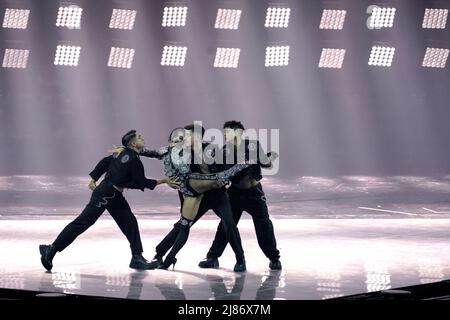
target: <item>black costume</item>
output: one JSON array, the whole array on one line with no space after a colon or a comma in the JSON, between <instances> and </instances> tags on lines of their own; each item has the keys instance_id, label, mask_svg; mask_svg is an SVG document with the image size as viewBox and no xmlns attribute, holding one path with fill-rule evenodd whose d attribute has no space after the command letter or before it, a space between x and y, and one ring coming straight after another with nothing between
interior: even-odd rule
<instances>
[{"instance_id":1,"label":"black costume","mask_svg":"<svg viewBox=\"0 0 450 320\"><path fill-rule=\"evenodd\" d=\"M266 256L272 261L279 261L279 251L277 248L273 225L270 219L266 202L266 196L260 183L253 187L248 189L239 189L232 186L246 176L257 181L262 180L261 167L268 167L270 164L258 141L242 140L245 148L245 158L248 162L250 152L257 150L258 159L256 164L243 171L232 179L232 185L227 191L230 201L235 224L238 223L244 211L248 212L252 217L256 233L258 244ZM213 243L207 255L207 259L216 259L221 256L228 242L225 233L222 221L218 227ZM225 146L224 151L225 155L229 154L230 146ZM238 153L235 146L235 162Z\"/></svg>"},{"instance_id":2,"label":"black costume","mask_svg":"<svg viewBox=\"0 0 450 320\"><path fill-rule=\"evenodd\" d=\"M191 221L183 217L175 224L173 228L159 244L156 248L156 255L154 261L155 267L160 265L163 257L169 249L172 249L165 261L164 267L168 267L169 264L176 262L175 255L184 245L189 235L190 227L204 215L207 211L211 209L221 218L222 224L225 228L224 233L225 238L229 241L235 253L237 263L235 267L235 271L245 271L245 262L243 249L239 232L233 219L232 212L228 196L225 188L221 188L205 192L195 219ZM216 173L231 168L225 168L224 166L213 163L207 166L211 173ZM202 172L198 164L191 164L191 172L196 173ZM210 145L203 143L203 150ZM214 158L214 152L206 156Z\"/></svg>"},{"instance_id":3,"label":"black costume","mask_svg":"<svg viewBox=\"0 0 450 320\"><path fill-rule=\"evenodd\" d=\"M144 172L144 168L137 152L129 148L124 148L123 152L118 152L102 159L90 174L91 178L96 181L106 172L105 178L93 191L89 202L81 214L63 229L51 246L40 245L41 256L41 260L44 266L47 270L51 270L52 266L52 259L56 252L62 251L68 246L81 234L94 224L106 209L111 215L129 241L133 257L129 267L140 269L148 267L147 262L141 255L143 250L137 221L122 193L124 188L137 189L144 191L145 188L154 189L157 184L156 180L146 178Z\"/></svg>"}]
</instances>

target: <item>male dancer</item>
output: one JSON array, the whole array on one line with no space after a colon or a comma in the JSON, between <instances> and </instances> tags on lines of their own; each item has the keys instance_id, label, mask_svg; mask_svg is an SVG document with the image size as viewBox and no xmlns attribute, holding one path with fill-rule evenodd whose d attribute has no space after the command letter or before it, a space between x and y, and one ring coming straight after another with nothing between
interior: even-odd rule
<instances>
[{"instance_id":1,"label":"male dancer","mask_svg":"<svg viewBox=\"0 0 450 320\"><path fill-rule=\"evenodd\" d=\"M230 203L224 186L220 188L204 192L195 220L190 223L186 223L184 219L180 219L177 223L175 223L173 228L159 244L156 248L156 254L151 263L154 268L162 266L162 258L174 244L179 232L188 232L193 223L199 220L207 211L212 210L220 217L225 230L224 237L230 242L236 257L236 263L234 267L234 272L242 272L246 270L245 260L239 232L233 219ZM203 146L203 150L209 146L206 142L202 144L202 140L204 132L204 128L195 125L185 126L185 130L190 131L193 139L193 146L199 144ZM215 173L223 170L223 166L214 164L206 165L205 163L199 164L191 164L191 171L199 173ZM208 155L212 158L205 162L211 163L215 155Z\"/></svg>"},{"instance_id":2,"label":"male dancer","mask_svg":"<svg viewBox=\"0 0 450 320\"><path fill-rule=\"evenodd\" d=\"M89 187L93 192L89 202L81 214L74 220L66 226L51 245L40 245L41 261L45 269L50 271L53 265L52 261L56 253L62 251L68 246L81 234L94 224L106 209L109 212L129 241L132 253L132 257L129 267L136 269L150 269L150 264L142 255L143 249L139 232L137 221L122 193L125 188L144 190L146 188L152 190L158 185L165 183L174 188L177 188L177 181L169 179L155 180L145 178L143 165L138 155L145 148L145 140L134 129L123 135L122 143L125 148L122 150L102 159L90 174L91 180ZM96 182L106 172L104 180L96 187Z\"/></svg>"},{"instance_id":3,"label":"male dancer","mask_svg":"<svg viewBox=\"0 0 450 320\"><path fill-rule=\"evenodd\" d=\"M231 180L232 184L227 191L230 201L233 213L233 217L236 225L239 221L244 210L247 211L252 217L259 246L270 261L269 267L273 270L281 270L282 266L279 260L279 251L276 246L276 241L274 233L273 225L269 216L265 195L260 181L262 178L261 171L261 167L271 167L271 157L267 158L258 141L253 141L246 139L242 139L244 128L241 122L235 121L228 121L223 125L225 137L227 143L224 148L224 157L234 149L234 164L240 156L247 161L256 160L254 165L246 169ZM220 265L218 259L222 254L228 242L225 233L222 222L220 222L213 243L207 254L207 258L199 263L199 267L204 268L216 268ZM259 157L256 159L248 159L252 152ZM240 152L244 152L243 156Z\"/></svg>"}]
</instances>

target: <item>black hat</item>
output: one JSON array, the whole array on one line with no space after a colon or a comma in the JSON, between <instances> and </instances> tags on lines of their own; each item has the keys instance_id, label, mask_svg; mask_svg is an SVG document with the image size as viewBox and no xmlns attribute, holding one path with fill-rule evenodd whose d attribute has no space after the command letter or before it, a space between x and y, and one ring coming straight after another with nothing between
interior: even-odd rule
<instances>
[{"instance_id":1,"label":"black hat","mask_svg":"<svg viewBox=\"0 0 450 320\"><path fill-rule=\"evenodd\" d=\"M126 147L127 147L130 142L136 135L136 130L131 130L125 134L122 138L122 145Z\"/></svg>"}]
</instances>

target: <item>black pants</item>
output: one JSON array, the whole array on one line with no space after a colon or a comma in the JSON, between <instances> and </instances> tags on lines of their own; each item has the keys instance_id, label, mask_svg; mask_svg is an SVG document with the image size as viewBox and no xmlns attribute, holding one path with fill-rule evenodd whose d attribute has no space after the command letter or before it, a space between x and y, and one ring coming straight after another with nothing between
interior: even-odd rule
<instances>
[{"instance_id":1,"label":"black pants","mask_svg":"<svg viewBox=\"0 0 450 320\"><path fill-rule=\"evenodd\" d=\"M243 190L232 187L228 189L228 193L230 200L233 213L233 219L237 225L244 211L248 212L252 217L256 233L258 243L264 254L271 260L278 260L280 252L277 248L273 225L270 219L266 202L266 198L263 190L261 184L259 184L252 188ZM218 227L213 243L207 255L208 258L217 258L221 256L228 242L224 230L222 222L221 222Z\"/></svg>"},{"instance_id":2,"label":"black pants","mask_svg":"<svg viewBox=\"0 0 450 320\"><path fill-rule=\"evenodd\" d=\"M194 223L200 219L208 210L213 210L221 219L221 225L223 225L224 229L223 233L226 241L230 243L238 261L245 259L239 232L234 221L230 202L226 191L223 187L222 189L212 190L205 193L200 205L197 216L195 218ZM157 246L156 249L156 254L162 258L173 245L178 234L180 226L179 222L175 223L173 228Z\"/></svg>"},{"instance_id":3,"label":"black pants","mask_svg":"<svg viewBox=\"0 0 450 320\"><path fill-rule=\"evenodd\" d=\"M64 228L53 244L58 251L62 251L68 246L81 234L94 224L106 209L116 222L123 233L127 238L130 244L132 254L141 254L143 250L137 221L122 193L118 191L108 182L104 180L97 187L93 192L89 202L81 214Z\"/></svg>"}]
</instances>

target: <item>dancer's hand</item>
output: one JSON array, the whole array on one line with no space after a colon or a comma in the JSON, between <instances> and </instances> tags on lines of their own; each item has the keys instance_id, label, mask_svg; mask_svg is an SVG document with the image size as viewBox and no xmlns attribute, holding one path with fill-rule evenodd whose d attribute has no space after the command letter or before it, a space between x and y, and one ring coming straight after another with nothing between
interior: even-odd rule
<instances>
[{"instance_id":1,"label":"dancer's hand","mask_svg":"<svg viewBox=\"0 0 450 320\"><path fill-rule=\"evenodd\" d=\"M171 188L179 190L178 189L180 188L180 182L178 178L174 177L170 178L165 179L168 186L169 185Z\"/></svg>"},{"instance_id":2,"label":"dancer's hand","mask_svg":"<svg viewBox=\"0 0 450 320\"><path fill-rule=\"evenodd\" d=\"M91 179L91 180L88 185L89 189L93 191L94 191L95 187L96 189L96 184L95 180Z\"/></svg>"},{"instance_id":3,"label":"dancer's hand","mask_svg":"<svg viewBox=\"0 0 450 320\"><path fill-rule=\"evenodd\" d=\"M227 185L229 183L225 181L219 181L221 180L217 181L213 184L212 183L212 188L215 189L219 189Z\"/></svg>"},{"instance_id":4,"label":"dancer's hand","mask_svg":"<svg viewBox=\"0 0 450 320\"><path fill-rule=\"evenodd\" d=\"M270 161L273 162L279 157L278 153L276 152L272 152L274 151L270 152L267 155Z\"/></svg>"},{"instance_id":5,"label":"dancer's hand","mask_svg":"<svg viewBox=\"0 0 450 320\"><path fill-rule=\"evenodd\" d=\"M165 155L168 151L168 148L170 147L166 146L165 147L161 147L158 151L158 154L161 156Z\"/></svg>"}]
</instances>

